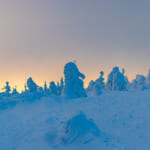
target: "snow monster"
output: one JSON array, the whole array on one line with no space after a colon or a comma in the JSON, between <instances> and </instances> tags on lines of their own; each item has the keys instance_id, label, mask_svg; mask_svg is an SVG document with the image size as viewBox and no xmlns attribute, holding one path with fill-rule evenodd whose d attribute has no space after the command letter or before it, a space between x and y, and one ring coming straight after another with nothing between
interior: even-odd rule
<instances>
[{"instance_id":1,"label":"snow monster","mask_svg":"<svg viewBox=\"0 0 150 150\"><path fill-rule=\"evenodd\" d=\"M83 79L85 79L85 75L79 72L79 70L76 65L75 63L71 62L70 62L66 64L64 68L65 84L63 91L63 96L65 96L71 98L76 98L85 97L87 96L84 87Z\"/></svg>"}]
</instances>

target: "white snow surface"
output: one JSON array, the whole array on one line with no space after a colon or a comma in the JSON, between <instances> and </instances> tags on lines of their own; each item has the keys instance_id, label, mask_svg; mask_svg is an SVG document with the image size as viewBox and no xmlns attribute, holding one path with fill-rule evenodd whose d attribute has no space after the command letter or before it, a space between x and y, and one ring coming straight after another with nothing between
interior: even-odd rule
<instances>
[{"instance_id":1,"label":"white snow surface","mask_svg":"<svg viewBox=\"0 0 150 150\"><path fill-rule=\"evenodd\" d=\"M150 146L150 91L146 91L136 92L132 91L130 92L103 92L100 96L75 99L67 99L63 97L43 97L39 99L35 97L5 97L1 96L0 101L0 150L71 150L149 150Z\"/></svg>"}]
</instances>

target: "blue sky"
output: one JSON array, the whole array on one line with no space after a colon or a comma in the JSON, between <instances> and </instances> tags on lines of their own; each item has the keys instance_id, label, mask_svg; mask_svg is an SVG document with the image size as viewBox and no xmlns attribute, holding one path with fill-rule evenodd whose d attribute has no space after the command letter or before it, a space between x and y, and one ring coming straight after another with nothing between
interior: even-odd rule
<instances>
[{"instance_id":1,"label":"blue sky","mask_svg":"<svg viewBox=\"0 0 150 150\"><path fill-rule=\"evenodd\" d=\"M150 66L150 58L149 60L150 52L149 46L150 36L150 20L149 16L150 12L149 5L150 7L150 1L146 0L125 0L127 1L119 0L108 1L104 0L75 0L77 1L69 0L1 0L0 11L0 65L1 71L0 82L2 86L6 80L9 80L12 86L18 85L21 89L25 81L29 76L32 76L38 84L42 85L45 80L49 81L53 80L58 81L63 74L63 67L66 62L76 60L80 70L86 75L85 85L87 85L90 79L96 79L99 75L100 70L104 70L106 79L113 66L119 66L120 68L124 67L129 78L131 80L139 73L146 75Z\"/></svg>"}]
</instances>

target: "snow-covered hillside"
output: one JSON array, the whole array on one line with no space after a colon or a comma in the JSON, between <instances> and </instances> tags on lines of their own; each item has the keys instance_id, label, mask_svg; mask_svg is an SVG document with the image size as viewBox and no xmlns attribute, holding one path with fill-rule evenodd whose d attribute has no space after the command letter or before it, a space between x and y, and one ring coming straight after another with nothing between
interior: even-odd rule
<instances>
[{"instance_id":1,"label":"snow-covered hillside","mask_svg":"<svg viewBox=\"0 0 150 150\"><path fill-rule=\"evenodd\" d=\"M6 97L1 96L0 105L0 150L65 150L135 150L149 150L150 146L150 91L136 92L109 92L107 91L96 97L90 97L78 99L66 99L62 97L45 97L38 99L34 96L24 97Z\"/></svg>"}]
</instances>

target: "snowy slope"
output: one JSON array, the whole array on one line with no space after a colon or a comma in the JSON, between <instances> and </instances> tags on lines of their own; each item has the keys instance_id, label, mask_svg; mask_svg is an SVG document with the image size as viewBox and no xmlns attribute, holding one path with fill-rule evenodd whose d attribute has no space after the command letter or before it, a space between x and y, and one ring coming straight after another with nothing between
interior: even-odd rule
<instances>
[{"instance_id":1,"label":"snowy slope","mask_svg":"<svg viewBox=\"0 0 150 150\"><path fill-rule=\"evenodd\" d=\"M0 104L0 150L55 150L53 149L62 150L130 150L149 150L150 146L150 91L146 91L142 92L110 92L104 93L97 97L91 97L79 99L66 99L62 97L44 97L40 99L32 98L35 100L31 100L31 97L24 98L20 97L1 97Z\"/></svg>"}]
</instances>

